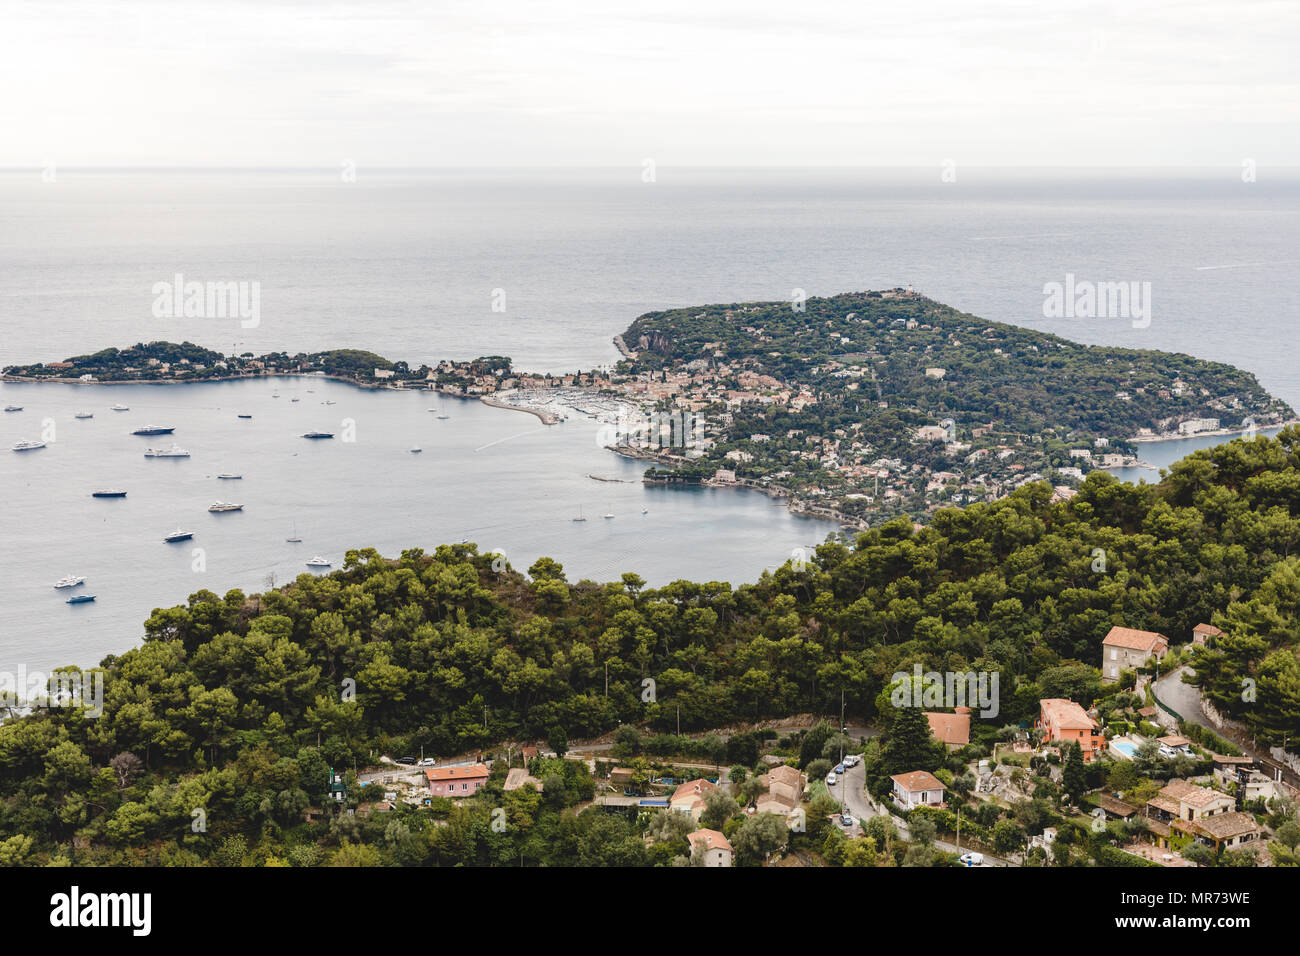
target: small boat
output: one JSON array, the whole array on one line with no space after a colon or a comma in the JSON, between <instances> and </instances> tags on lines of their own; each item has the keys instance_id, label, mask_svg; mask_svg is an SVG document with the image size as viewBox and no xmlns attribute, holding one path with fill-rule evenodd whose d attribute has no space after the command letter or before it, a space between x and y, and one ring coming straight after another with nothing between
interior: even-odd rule
<instances>
[{"instance_id":1,"label":"small boat","mask_svg":"<svg viewBox=\"0 0 1300 956\"><path fill-rule=\"evenodd\" d=\"M192 539L194 533L178 529L164 537L164 543L172 543Z\"/></svg>"},{"instance_id":2,"label":"small boat","mask_svg":"<svg viewBox=\"0 0 1300 956\"><path fill-rule=\"evenodd\" d=\"M241 419L252 419L253 416L250 414L239 414L237 417Z\"/></svg>"},{"instance_id":3,"label":"small boat","mask_svg":"<svg viewBox=\"0 0 1300 956\"><path fill-rule=\"evenodd\" d=\"M147 458L186 458L190 457L190 453L186 450L174 444L168 449L147 449L143 456Z\"/></svg>"},{"instance_id":4,"label":"small boat","mask_svg":"<svg viewBox=\"0 0 1300 956\"><path fill-rule=\"evenodd\" d=\"M445 414L440 414L435 417L440 420L445 420L449 419L449 416Z\"/></svg>"},{"instance_id":5,"label":"small boat","mask_svg":"<svg viewBox=\"0 0 1300 956\"><path fill-rule=\"evenodd\" d=\"M93 419L93 413L87 412L77 412L74 417L81 420L88 419Z\"/></svg>"},{"instance_id":6,"label":"small boat","mask_svg":"<svg viewBox=\"0 0 1300 956\"><path fill-rule=\"evenodd\" d=\"M129 407L119 403L111 406L111 410L120 412L123 411L129 411Z\"/></svg>"},{"instance_id":7,"label":"small boat","mask_svg":"<svg viewBox=\"0 0 1300 956\"><path fill-rule=\"evenodd\" d=\"M306 565L310 567L329 567L332 565L328 560L321 556L315 556L307 561Z\"/></svg>"},{"instance_id":8,"label":"small boat","mask_svg":"<svg viewBox=\"0 0 1300 956\"><path fill-rule=\"evenodd\" d=\"M332 405L336 404L336 402L332 400L327 400L322 404L328 405Z\"/></svg>"},{"instance_id":9,"label":"small boat","mask_svg":"<svg viewBox=\"0 0 1300 956\"><path fill-rule=\"evenodd\" d=\"M286 542L291 543L302 543L302 538L296 534L296 520L292 525L290 536L286 538Z\"/></svg>"},{"instance_id":10,"label":"small boat","mask_svg":"<svg viewBox=\"0 0 1300 956\"><path fill-rule=\"evenodd\" d=\"M104 489L91 492L93 497L98 498L124 498L127 494L126 490L114 489Z\"/></svg>"},{"instance_id":11,"label":"small boat","mask_svg":"<svg viewBox=\"0 0 1300 956\"><path fill-rule=\"evenodd\" d=\"M334 437L333 433L317 432L310 432L302 435L301 437L309 439L331 439Z\"/></svg>"},{"instance_id":12,"label":"small boat","mask_svg":"<svg viewBox=\"0 0 1300 956\"><path fill-rule=\"evenodd\" d=\"M584 522L587 520L582 513L582 509L580 507L578 516L571 519L574 522Z\"/></svg>"},{"instance_id":13,"label":"small boat","mask_svg":"<svg viewBox=\"0 0 1300 956\"><path fill-rule=\"evenodd\" d=\"M5 406L4 409L5 412L19 412L23 410L23 406L14 405L10 404Z\"/></svg>"},{"instance_id":14,"label":"small boat","mask_svg":"<svg viewBox=\"0 0 1300 956\"><path fill-rule=\"evenodd\" d=\"M300 401L300 398L296 397L295 397L291 399L291 403L296 403Z\"/></svg>"},{"instance_id":15,"label":"small boat","mask_svg":"<svg viewBox=\"0 0 1300 956\"><path fill-rule=\"evenodd\" d=\"M223 473L217 475L217 478L223 480L242 480L242 475L240 474Z\"/></svg>"},{"instance_id":16,"label":"small boat","mask_svg":"<svg viewBox=\"0 0 1300 956\"><path fill-rule=\"evenodd\" d=\"M643 508L641 512L642 516L648 514L648 509L644 508Z\"/></svg>"},{"instance_id":17,"label":"small boat","mask_svg":"<svg viewBox=\"0 0 1300 956\"><path fill-rule=\"evenodd\" d=\"M422 448L417 446L418 447L413 447L409 449L410 453L414 454L418 454L422 452Z\"/></svg>"},{"instance_id":18,"label":"small boat","mask_svg":"<svg viewBox=\"0 0 1300 956\"><path fill-rule=\"evenodd\" d=\"M274 392L273 393L272 398L278 399L280 396L278 392L278 391Z\"/></svg>"},{"instance_id":19,"label":"small boat","mask_svg":"<svg viewBox=\"0 0 1300 956\"><path fill-rule=\"evenodd\" d=\"M612 519L616 516L611 512L607 512L603 517L608 520L608 519Z\"/></svg>"},{"instance_id":20,"label":"small boat","mask_svg":"<svg viewBox=\"0 0 1300 956\"><path fill-rule=\"evenodd\" d=\"M240 504L222 502L218 501L209 506L208 511L212 513L221 513L242 511L244 505Z\"/></svg>"},{"instance_id":21,"label":"small boat","mask_svg":"<svg viewBox=\"0 0 1300 956\"><path fill-rule=\"evenodd\" d=\"M45 441L21 440L12 446L12 450L18 452L38 449L46 447Z\"/></svg>"},{"instance_id":22,"label":"small boat","mask_svg":"<svg viewBox=\"0 0 1300 956\"><path fill-rule=\"evenodd\" d=\"M76 604L89 603L94 601L96 597L95 595L87 595L83 594L74 596L68 599L65 603L70 604Z\"/></svg>"},{"instance_id":23,"label":"small boat","mask_svg":"<svg viewBox=\"0 0 1300 956\"><path fill-rule=\"evenodd\" d=\"M174 432L175 428L174 426L145 425L132 431L132 435L148 436L170 434Z\"/></svg>"},{"instance_id":24,"label":"small boat","mask_svg":"<svg viewBox=\"0 0 1300 956\"><path fill-rule=\"evenodd\" d=\"M67 575L56 582L53 586L56 589L63 589L76 587L84 583L85 579L83 576Z\"/></svg>"}]
</instances>

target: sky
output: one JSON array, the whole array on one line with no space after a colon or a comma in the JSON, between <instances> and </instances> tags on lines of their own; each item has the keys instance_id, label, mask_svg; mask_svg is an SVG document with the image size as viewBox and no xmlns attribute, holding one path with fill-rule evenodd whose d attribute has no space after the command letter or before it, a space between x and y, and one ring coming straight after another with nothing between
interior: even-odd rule
<instances>
[{"instance_id":1,"label":"sky","mask_svg":"<svg viewBox=\"0 0 1300 956\"><path fill-rule=\"evenodd\" d=\"M750 166L1081 165L1300 165L1300 4L1279 0L1081 3L1064 0L861 2L730 0L433 0L256 0L118 0L0 0L0 166L372 166L615 166L629 164Z\"/></svg>"}]
</instances>

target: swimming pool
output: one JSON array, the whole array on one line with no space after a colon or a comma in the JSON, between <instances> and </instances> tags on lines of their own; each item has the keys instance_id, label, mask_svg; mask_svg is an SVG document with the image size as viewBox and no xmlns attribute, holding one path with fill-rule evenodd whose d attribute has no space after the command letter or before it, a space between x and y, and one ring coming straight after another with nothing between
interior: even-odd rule
<instances>
[{"instance_id":1,"label":"swimming pool","mask_svg":"<svg viewBox=\"0 0 1300 956\"><path fill-rule=\"evenodd\" d=\"M1111 747L1130 759L1136 756L1138 749L1136 745L1131 741L1127 740L1113 740L1110 745Z\"/></svg>"}]
</instances>

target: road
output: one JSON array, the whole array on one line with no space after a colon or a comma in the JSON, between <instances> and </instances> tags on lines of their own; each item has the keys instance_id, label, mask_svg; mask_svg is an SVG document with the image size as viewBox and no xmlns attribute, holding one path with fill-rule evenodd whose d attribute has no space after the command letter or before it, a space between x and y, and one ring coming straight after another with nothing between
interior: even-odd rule
<instances>
[{"instance_id":1,"label":"road","mask_svg":"<svg viewBox=\"0 0 1300 956\"><path fill-rule=\"evenodd\" d=\"M1186 720L1212 730L1216 729L1205 716L1200 705L1200 689L1194 685L1182 683L1182 675L1191 669L1183 665L1159 679L1154 689L1160 701L1180 715Z\"/></svg>"},{"instance_id":2,"label":"road","mask_svg":"<svg viewBox=\"0 0 1300 956\"><path fill-rule=\"evenodd\" d=\"M1182 716L1186 720L1206 728L1221 736L1225 736L1267 769L1267 775L1275 779L1280 778L1292 787L1300 787L1300 775L1277 762L1264 746L1250 746L1241 734L1236 736L1229 730L1216 728L1205 715L1201 705L1201 691L1199 687L1181 682L1182 675L1191 669L1187 664L1176 669L1158 681L1153 689L1159 700Z\"/></svg>"},{"instance_id":3,"label":"road","mask_svg":"<svg viewBox=\"0 0 1300 956\"><path fill-rule=\"evenodd\" d=\"M887 815L892 819L901 836L907 840L910 836L905 821L882 808L878 809L865 791L865 765L860 762L854 767L848 768L845 774L840 776L836 785L828 788L833 797L840 800L856 820L860 822L877 815ZM934 845L943 851L961 855L969 850L936 838ZM1015 863L984 853L985 866L1017 866Z\"/></svg>"}]
</instances>

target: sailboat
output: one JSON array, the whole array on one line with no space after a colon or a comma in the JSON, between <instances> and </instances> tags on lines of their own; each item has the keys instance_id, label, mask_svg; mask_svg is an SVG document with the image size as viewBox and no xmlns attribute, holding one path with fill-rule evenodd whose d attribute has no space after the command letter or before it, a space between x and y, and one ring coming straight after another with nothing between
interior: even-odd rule
<instances>
[{"instance_id":1,"label":"sailboat","mask_svg":"<svg viewBox=\"0 0 1300 956\"><path fill-rule=\"evenodd\" d=\"M613 519L615 516L612 510L604 514L604 518L608 520L609 519Z\"/></svg>"},{"instance_id":2,"label":"sailboat","mask_svg":"<svg viewBox=\"0 0 1300 956\"><path fill-rule=\"evenodd\" d=\"M571 519L574 522L584 522L587 520L583 514L580 505L579 511L579 515Z\"/></svg>"},{"instance_id":3,"label":"sailboat","mask_svg":"<svg viewBox=\"0 0 1300 956\"><path fill-rule=\"evenodd\" d=\"M292 526L291 535L285 539L287 543L302 543L302 538L296 534L296 521L294 521Z\"/></svg>"}]
</instances>

